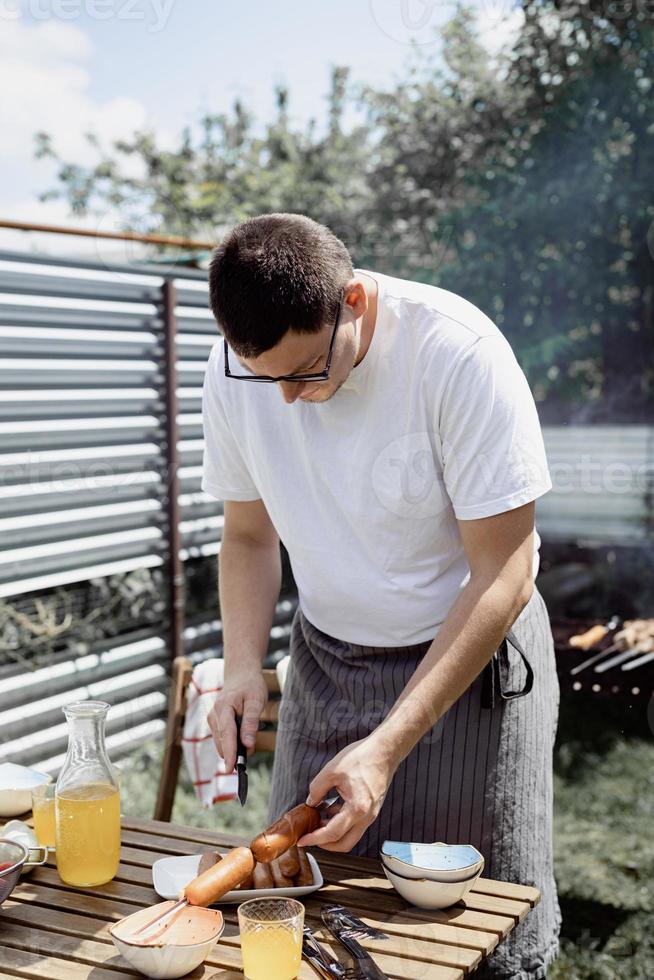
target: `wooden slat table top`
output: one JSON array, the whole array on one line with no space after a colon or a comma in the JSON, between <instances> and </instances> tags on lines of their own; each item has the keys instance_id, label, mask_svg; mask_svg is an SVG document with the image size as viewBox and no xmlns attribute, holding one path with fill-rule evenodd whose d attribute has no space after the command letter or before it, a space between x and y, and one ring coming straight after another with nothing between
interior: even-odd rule
<instances>
[{"instance_id":1,"label":"wooden slat table top","mask_svg":"<svg viewBox=\"0 0 654 980\"><path fill-rule=\"evenodd\" d=\"M199 853L209 845L220 850L250 842L245 838L185 826L127 817L123 819L121 860L117 877L106 885L91 889L76 889L60 882L52 856L47 865L24 876L0 910L0 980L123 980L140 977L115 950L108 931L111 925L135 909L161 901L152 888L151 867L160 857ZM446 910L429 912L408 905L390 886L377 860L354 857L312 848L324 876L324 888L305 899L306 919L325 946L340 955L333 938L321 927L320 908L326 901L341 901L368 923L383 929L390 937L386 941L362 941L391 980L463 980L474 973L480 964L541 899L535 888L480 878L464 901ZM226 930L204 965L188 977L194 980L243 980L235 906L222 906ZM299 978L309 980L316 976L312 968L303 961Z\"/></svg>"}]
</instances>

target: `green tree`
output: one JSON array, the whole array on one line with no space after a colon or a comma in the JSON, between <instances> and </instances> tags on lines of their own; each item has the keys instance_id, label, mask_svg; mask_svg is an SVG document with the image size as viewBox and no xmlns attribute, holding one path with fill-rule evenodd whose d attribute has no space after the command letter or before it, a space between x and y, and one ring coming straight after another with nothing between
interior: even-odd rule
<instances>
[{"instance_id":1,"label":"green tree","mask_svg":"<svg viewBox=\"0 0 654 980\"><path fill-rule=\"evenodd\" d=\"M288 122L288 91L278 89L275 119L260 127L240 102L228 113L202 118L198 133L187 128L176 151L159 150L153 133L141 133L104 151L91 134L100 158L95 168L82 168L60 160L59 185L49 195L65 196L76 213L115 208L129 226L146 214L145 229L218 239L223 229L245 216L276 210L304 212L329 225L349 244L358 265L438 284L463 294L489 313L509 336L550 419L581 411L589 418L629 419L649 410L654 383L653 342L654 205L651 175L654 169L653 17L646 0L523 0L523 23L513 47L493 57L478 42L473 14L462 6L442 32L442 46L436 58L413 52L403 78L384 90L352 90L345 67L334 69L325 120L298 129ZM39 134L38 153L58 158L47 134ZM363 122L347 128L348 111L363 113ZM136 159L141 176L130 176Z\"/></svg>"},{"instance_id":2,"label":"green tree","mask_svg":"<svg viewBox=\"0 0 654 980\"><path fill-rule=\"evenodd\" d=\"M359 200L367 192L364 174L366 126L346 130L342 120L348 104L348 69L338 67L333 71L325 124L320 130L314 119L305 128L292 128L288 115L289 92L281 87L276 90L276 116L262 128L239 100L228 113L203 116L197 128L184 128L177 149L160 149L153 131L136 132L130 140L115 141L110 148L102 147L94 134L86 135L99 154L97 164L87 168L61 160L48 133L37 133L37 155L57 160L59 185L41 195L41 199L63 198L77 215L104 215L109 209L121 217L125 227L155 232L216 239L234 222L263 212L286 211L307 213L333 227L341 224L344 211L357 209Z\"/></svg>"},{"instance_id":3,"label":"green tree","mask_svg":"<svg viewBox=\"0 0 654 980\"><path fill-rule=\"evenodd\" d=\"M425 279L462 293L488 312L512 339L539 399L546 401L549 415L568 416L572 403L589 417L628 418L648 411L654 382L652 306L654 196L652 192L654 115L652 20L641 4L557 3L535 0L523 4L524 23L513 49L495 61L478 45L470 13L462 9L444 31L442 58L436 65L416 62L407 81L386 93L371 93L371 111L382 149L371 179L374 192L366 227L383 229L392 271Z\"/></svg>"}]
</instances>

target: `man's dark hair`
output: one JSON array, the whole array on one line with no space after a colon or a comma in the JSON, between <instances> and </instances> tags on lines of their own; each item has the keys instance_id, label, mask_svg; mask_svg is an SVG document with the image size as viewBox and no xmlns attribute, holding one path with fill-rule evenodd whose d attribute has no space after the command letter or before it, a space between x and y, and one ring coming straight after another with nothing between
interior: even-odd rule
<instances>
[{"instance_id":1,"label":"man's dark hair","mask_svg":"<svg viewBox=\"0 0 654 980\"><path fill-rule=\"evenodd\" d=\"M237 225L214 251L209 268L210 307L230 346L243 357L256 357L275 346L290 329L300 333L316 333L335 318L342 289L353 274L352 262L346 246L328 228L301 214L273 213L248 219Z\"/></svg>"}]
</instances>

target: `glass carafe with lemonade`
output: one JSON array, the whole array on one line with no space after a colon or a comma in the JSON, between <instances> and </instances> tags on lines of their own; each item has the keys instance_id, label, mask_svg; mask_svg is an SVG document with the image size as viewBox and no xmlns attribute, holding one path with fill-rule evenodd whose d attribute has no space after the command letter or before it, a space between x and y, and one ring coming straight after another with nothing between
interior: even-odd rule
<instances>
[{"instance_id":1,"label":"glass carafe with lemonade","mask_svg":"<svg viewBox=\"0 0 654 980\"><path fill-rule=\"evenodd\" d=\"M103 884L111 880L117 872L120 854L120 797L117 779L106 752L105 739L105 721L110 705L101 701L80 701L63 708L69 727L68 752L55 788L56 832L56 853L57 869L62 880L69 885L87 887Z\"/></svg>"}]
</instances>

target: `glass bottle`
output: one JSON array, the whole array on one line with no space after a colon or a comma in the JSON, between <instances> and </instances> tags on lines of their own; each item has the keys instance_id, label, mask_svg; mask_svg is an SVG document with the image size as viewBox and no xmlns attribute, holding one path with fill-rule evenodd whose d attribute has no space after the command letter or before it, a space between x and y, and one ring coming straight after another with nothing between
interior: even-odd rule
<instances>
[{"instance_id":1,"label":"glass bottle","mask_svg":"<svg viewBox=\"0 0 654 980\"><path fill-rule=\"evenodd\" d=\"M63 708L69 727L68 751L55 788L56 845L57 869L62 880L69 885L88 887L103 884L111 880L117 872L120 854L120 793L115 773L107 755L105 741L105 721L110 705L101 701L79 701Z\"/></svg>"}]
</instances>

